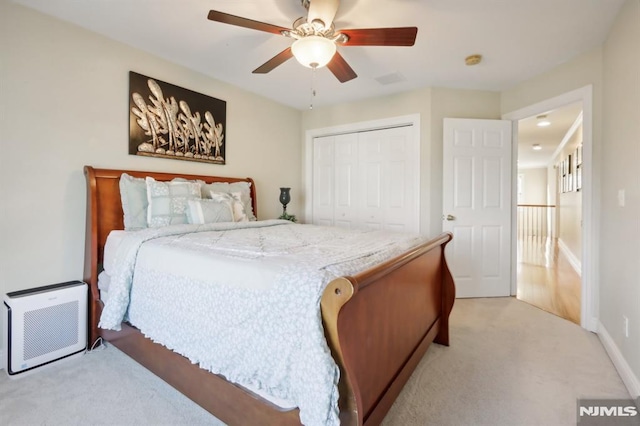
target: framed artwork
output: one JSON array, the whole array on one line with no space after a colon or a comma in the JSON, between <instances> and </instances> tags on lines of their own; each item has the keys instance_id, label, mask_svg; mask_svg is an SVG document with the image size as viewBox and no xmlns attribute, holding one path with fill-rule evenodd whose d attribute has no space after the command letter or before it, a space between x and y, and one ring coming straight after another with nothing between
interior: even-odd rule
<instances>
[{"instance_id":1,"label":"framed artwork","mask_svg":"<svg viewBox=\"0 0 640 426\"><path fill-rule=\"evenodd\" d=\"M581 191L581 182L582 168L580 165L576 170L576 191Z\"/></svg>"},{"instance_id":2,"label":"framed artwork","mask_svg":"<svg viewBox=\"0 0 640 426\"><path fill-rule=\"evenodd\" d=\"M225 137L226 125L226 102L221 100L130 71L129 76L129 115L130 119L129 134L129 154L154 157L224 164L226 160L225 154L227 141Z\"/></svg>"},{"instance_id":3,"label":"framed artwork","mask_svg":"<svg viewBox=\"0 0 640 426\"><path fill-rule=\"evenodd\" d=\"M575 157L575 162L576 166L580 166L582 163L582 144L581 144L576 148Z\"/></svg>"},{"instance_id":4,"label":"framed artwork","mask_svg":"<svg viewBox=\"0 0 640 426\"><path fill-rule=\"evenodd\" d=\"M566 192L570 192L573 191L573 184L572 161L572 154L568 155L565 161L566 161L566 181L567 187Z\"/></svg>"},{"instance_id":5,"label":"framed artwork","mask_svg":"<svg viewBox=\"0 0 640 426\"><path fill-rule=\"evenodd\" d=\"M566 158L561 161L559 165L560 185L560 192L563 193L567 192L567 160Z\"/></svg>"},{"instance_id":6,"label":"framed artwork","mask_svg":"<svg viewBox=\"0 0 640 426\"><path fill-rule=\"evenodd\" d=\"M581 180L582 170L582 143L576 148L575 155L575 190L580 192L582 184Z\"/></svg>"}]
</instances>

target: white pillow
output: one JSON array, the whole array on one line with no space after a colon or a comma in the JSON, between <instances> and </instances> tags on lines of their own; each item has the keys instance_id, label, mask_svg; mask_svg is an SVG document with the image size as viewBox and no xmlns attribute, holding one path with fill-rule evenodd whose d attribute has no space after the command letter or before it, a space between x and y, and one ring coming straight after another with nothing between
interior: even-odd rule
<instances>
[{"instance_id":1,"label":"white pillow","mask_svg":"<svg viewBox=\"0 0 640 426\"><path fill-rule=\"evenodd\" d=\"M229 193L223 192L213 192L212 190L211 194L212 200L219 202L228 203L231 207L233 214L233 218L234 222L242 222L249 221L249 219L241 199L241 194L238 192Z\"/></svg>"},{"instance_id":2,"label":"white pillow","mask_svg":"<svg viewBox=\"0 0 640 426\"><path fill-rule=\"evenodd\" d=\"M142 178L136 178L124 173L120 176L119 184L123 214L124 228L128 231L138 230L147 228L147 208L148 204L146 190L146 181Z\"/></svg>"},{"instance_id":3,"label":"white pillow","mask_svg":"<svg viewBox=\"0 0 640 426\"><path fill-rule=\"evenodd\" d=\"M200 181L202 186L202 198L207 198L211 192L222 193L232 193L239 192L242 204L249 220L253 221L257 220L253 211L250 188L250 182L245 182L245 181L229 183L225 182L216 182L208 184L203 181Z\"/></svg>"},{"instance_id":4,"label":"white pillow","mask_svg":"<svg viewBox=\"0 0 640 426\"><path fill-rule=\"evenodd\" d=\"M211 199L193 199L188 200L187 217L189 224L200 224L224 222L233 222L234 220L232 208L230 203L226 201L222 202Z\"/></svg>"},{"instance_id":5,"label":"white pillow","mask_svg":"<svg viewBox=\"0 0 640 426\"><path fill-rule=\"evenodd\" d=\"M200 185L194 182L182 181L160 182L150 177L146 177L148 206L147 211L147 222L149 227L158 227L176 224L183 224L188 223L186 213L188 199L201 199Z\"/></svg>"}]
</instances>

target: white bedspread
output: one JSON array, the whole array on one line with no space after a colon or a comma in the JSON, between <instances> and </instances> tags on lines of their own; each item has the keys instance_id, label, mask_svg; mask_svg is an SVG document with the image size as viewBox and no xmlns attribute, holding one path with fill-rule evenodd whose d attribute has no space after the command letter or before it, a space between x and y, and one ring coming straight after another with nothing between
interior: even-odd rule
<instances>
[{"instance_id":1,"label":"white bedspread","mask_svg":"<svg viewBox=\"0 0 640 426\"><path fill-rule=\"evenodd\" d=\"M424 241L425 237L380 231L352 230L293 224L286 221L268 221L199 225L178 225L129 233L122 239L114 258L108 295L99 324L100 328L119 329L122 320L128 320L150 338L183 355L201 367L242 385L257 388L276 397L294 402L299 408L302 422L306 425L338 425L337 387L339 370L332 358L324 337L319 304L325 286L333 278L357 273Z\"/></svg>"}]
</instances>

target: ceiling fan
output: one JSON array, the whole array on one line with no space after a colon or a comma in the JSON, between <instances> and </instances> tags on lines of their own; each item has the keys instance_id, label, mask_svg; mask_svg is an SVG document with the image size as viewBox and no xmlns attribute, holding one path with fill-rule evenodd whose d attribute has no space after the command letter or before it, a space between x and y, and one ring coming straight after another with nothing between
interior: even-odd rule
<instances>
[{"instance_id":1,"label":"ceiling fan","mask_svg":"<svg viewBox=\"0 0 640 426\"><path fill-rule=\"evenodd\" d=\"M310 68L319 68L326 65L342 84L358 76L337 50L337 45L346 46L414 46L417 33L417 27L407 27L336 30L333 23L339 4L339 0L301 0L302 5L308 10L307 17L298 18L291 29L236 16L222 12L211 10L208 15L209 20L284 36L295 39L292 45L275 56L253 71L253 73L263 74L271 71L292 57L296 58L301 64Z\"/></svg>"}]
</instances>

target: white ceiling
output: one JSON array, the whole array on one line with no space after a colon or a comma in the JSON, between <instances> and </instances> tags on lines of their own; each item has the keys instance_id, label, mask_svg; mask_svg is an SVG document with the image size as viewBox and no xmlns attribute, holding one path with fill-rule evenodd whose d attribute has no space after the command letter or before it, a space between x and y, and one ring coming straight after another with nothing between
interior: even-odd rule
<instances>
[{"instance_id":1,"label":"white ceiling","mask_svg":"<svg viewBox=\"0 0 640 426\"><path fill-rule=\"evenodd\" d=\"M581 101L561 107L544 113L545 117L552 123L547 127L537 127L538 120L536 116L518 121L518 168L543 168L548 166L557 148L563 140L569 130L583 110ZM542 150L533 150L533 144L540 144Z\"/></svg>"},{"instance_id":2,"label":"white ceiling","mask_svg":"<svg viewBox=\"0 0 640 426\"><path fill-rule=\"evenodd\" d=\"M336 29L411 26L419 27L414 47L339 47L339 51L358 75L356 79L340 84L327 68L317 70L315 75L292 59L267 74L251 74L253 70L290 45L292 40L285 37L210 21L206 17L211 9L288 28L306 12L299 0L12 0L186 67L298 109L309 109L312 85L316 92L312 103L316 107L381 96L428 86L501 91L555 67L559 64L602 44L624 0L342 0L334 22ZM546 113L553 122L548 128L535 127L535 118L520 121L518 163L521 168L545 167L560 142L581 111L581 104L574 104ZM483 54L482 64L471 67L464 65L464 58L472 54ZM531 149L532 143L540 143L544 149L537 151ZM395 82L383 84L378 81L390 80Z\"/></svg>"},{"instance_id":3,"label":"white ceiling","mask_svg":"<svg viewBox=\"0 0 640 426\"><path fill-rule=\"evenodd\" d=\"M334 21L336 29L411 26L419 27L414 47L339 47L340 52L358 75L356 79L340 84L328 69L318 69L313 83L317 93L313 103L316 107L390 94L428 86L501 91L548 70L603 43L623 0L343 0ZM312 72L292 59L267 74L257 75L250 72L290 45L290 38L209 21L206 14L212 9L289 28L295 19L307 13L297 0L13 0L16 2L73 23L194 70L298 109L308 109L311 97ZM470 67L464 66L464 57L478 53L485 57L480 65ZM400 77L400 82L382 84L376 80L382 77Z\"/></svg>"}]
</instances>

